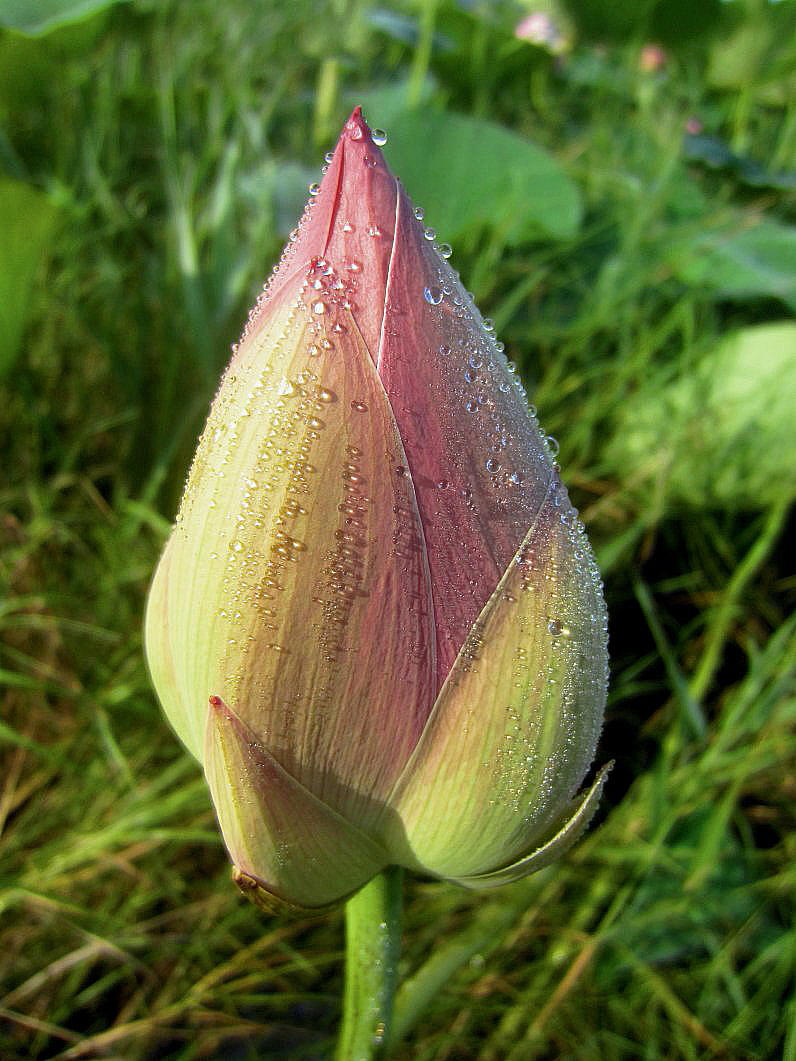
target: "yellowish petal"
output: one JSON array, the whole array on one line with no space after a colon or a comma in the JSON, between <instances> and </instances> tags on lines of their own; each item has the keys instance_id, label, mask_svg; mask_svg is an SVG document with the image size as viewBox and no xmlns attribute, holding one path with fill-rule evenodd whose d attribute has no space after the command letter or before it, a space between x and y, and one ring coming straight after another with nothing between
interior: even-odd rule
<instances>
[{"instance_id":1,"label":"yellowish petal","mask_svg":"<svg viewBox=\"0 0 796 1061\"><path fill-rule=\"evenodd\" d=\"M339 813L364 827L381 813L382 804L415 745L433 704L434 642L425 547L403 449L381 381L349 312L315 289L310 280L297 278L298 293L274 305L244 339L225 376L198 448L172 538L156 574L149 601L146 640L153 679L168 716L193 754L202 757L207 696L217 695L248 725L271 756L298 782Z\"/></svg>"},{"instance_id":2,"label":"yellowish petal","mask_svg":"<svg viewBox=\"0 0 796 1061\"><path fill-rule=\"evenodd\" d=\"M611 764L600 771L590 789L580 795L563 822L550 837L517 860L509 865L485 874L476 876L453 878L457 883L475 890L489 889L514 882L549 865L563 855L576 843L588 826L597 809Z\"/></svg>"}]
</instances>

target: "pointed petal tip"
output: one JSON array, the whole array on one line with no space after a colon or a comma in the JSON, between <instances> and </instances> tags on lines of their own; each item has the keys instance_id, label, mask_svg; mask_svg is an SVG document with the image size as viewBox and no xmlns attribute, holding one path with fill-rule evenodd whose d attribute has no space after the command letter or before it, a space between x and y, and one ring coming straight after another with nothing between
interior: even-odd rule
<instances>
[{"instance_id":1,"label":"pointed petal tip","mask_svg":"<svg viewBox=\"0 0 796 1061\"><path fill-rule=\"evenodd\" d=\"M373 142L372 132L362 112L361 105L357 105L354 109L344 125L340 137L359 142L363 141L368 142Z\"/></svg>"}]
</instances>

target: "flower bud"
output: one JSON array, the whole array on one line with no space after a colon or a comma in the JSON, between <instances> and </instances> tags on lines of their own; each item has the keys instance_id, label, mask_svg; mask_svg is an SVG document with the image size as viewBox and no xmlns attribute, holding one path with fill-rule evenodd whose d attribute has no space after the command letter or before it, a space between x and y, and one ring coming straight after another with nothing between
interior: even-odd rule
<instances>
[{"instance_id":1,"label":"flower bud","mask_svg":"<svg viewBox=\"0 0 796 1061\"><path fill-rule=\"evenodd\" d=\"M350 894L391 863L479 888L514 880L551 860L576 840L597 805L605 774L585 794L575 795L592 761L602 721L607 671L606 620L601 583L585 533L560 481L554 456L501 349L386 162L358 108L346 124L322 181L246 326L213 403L172 532L153 580L147 609L146 649L154 685L174 730L204 767L223 835L242 887L296 906L318 908Z\"/></svg>"}]
</instances>

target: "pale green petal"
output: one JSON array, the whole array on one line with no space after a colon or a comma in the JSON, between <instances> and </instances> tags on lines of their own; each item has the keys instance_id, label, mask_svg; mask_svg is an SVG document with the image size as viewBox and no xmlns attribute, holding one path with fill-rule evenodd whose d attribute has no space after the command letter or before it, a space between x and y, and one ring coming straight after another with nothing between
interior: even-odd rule
<instances>
[{"instance_id":1,"label":"pale green petal","mask_svg":"<svg viewBox=\"0 0 796 1061\"><path fill-rule=\"evenodd\" d=\"M519 551L472 630L444 686L423 735L390 801L403 825L403 836L394 824L385 826L391 850L398 850L410 865L414 860L436 875L457 878L483 875L517 860L563 816L591 763L602 723L607 681L607 623L600 579L583 529L554 471L548 494Z\"/></svg>"},{"instance_id":2,"label":"pale green petal","mask_svg":"<svg viewBox=\"0 0 796 1061\"><path fill-rule=\"evenodd\" d=\"M236 868L259 882L264 889L291 904L304 907L323 907L354 892L381 870L388 861L383 850L313 796L283 770L240 719L220 703L209 709L205 761L205 770L224 839Z\"/></svg>"},{"instance_id":3,"label":"pale green petal","mask_svg":"<svg viewBox=\"0 0 796 1061\"><path fill-rule=\"evenodd\" d=\"M475 890L489 889L514 882L551 864L568 851L584 833L597 809L607 777L612 764L608 764L600 771L591 788L580 795L563 823L552 836L530 852L509 865L492 872L475 876L452 878L457 883Z\"/></svg>"},{"instance_id":4,"label":"pale green petal","mask_svg":"<svg viewBox=\"0 0 796 1061\"><path fill-rule=\"evenodd\" d=\"M264 748L294 779L343 816L364 827L381 815L386 797L416 743L433 704L434 636L425 547L400 439L380 379L350 315L344 308L315 313L326 305L300 278L294 302L273 305L244 339L221 384L196 455L172 537L155 576L147 611L146 644L153 680L168 717L193 754L202 759L207 697L217 695L251 728Z\"/></svg>"}]
</instances>

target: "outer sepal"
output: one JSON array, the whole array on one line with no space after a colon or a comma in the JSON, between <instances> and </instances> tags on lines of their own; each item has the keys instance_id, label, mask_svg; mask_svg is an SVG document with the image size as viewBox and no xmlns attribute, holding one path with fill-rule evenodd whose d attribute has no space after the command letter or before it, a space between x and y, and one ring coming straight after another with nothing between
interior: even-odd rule
<instances>
[{"instance_id":1,"label":"outer sepal","mask_svg":"<svg viewBox=\"0 0 796 1061\"><path fill-rule=\"evenodd\" d=\"M205 759L205 771L225 843L239 874L245 878L249 888L271 894L295 908L323 907L341 900L366 883L391 861L383 849L306 790L280 766L246 725L218 697L213 696L208 714Z\"/></svg>"}]
</instances>

